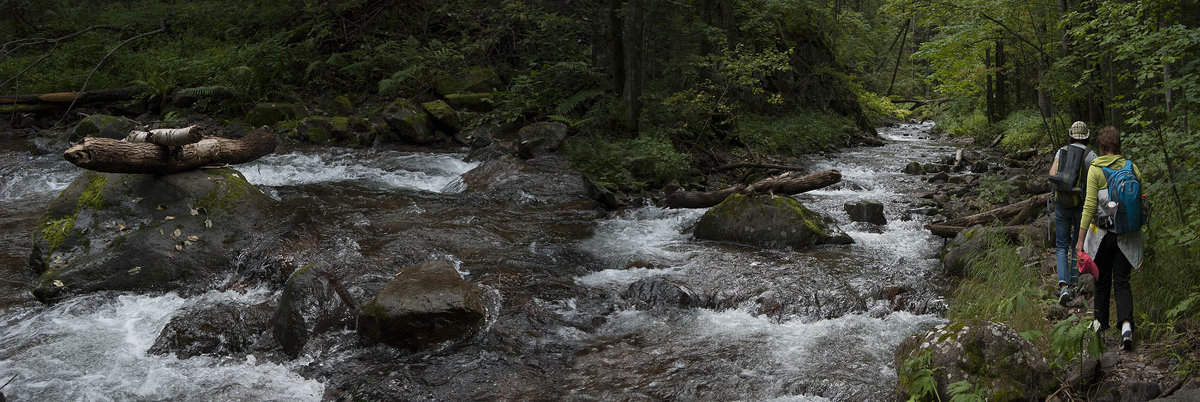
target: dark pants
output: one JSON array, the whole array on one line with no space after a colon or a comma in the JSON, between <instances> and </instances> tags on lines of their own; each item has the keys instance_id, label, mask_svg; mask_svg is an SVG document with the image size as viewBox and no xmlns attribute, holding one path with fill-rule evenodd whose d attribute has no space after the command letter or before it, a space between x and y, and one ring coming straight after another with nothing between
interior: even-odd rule
<instances>
[{"instance_id":1,"label":"dark pants","mask_svg":"<svg viewBox=\"0 0 1200 402\"><path fill-rule=\"evenodd\" d=\"M1118 246L1118 235L1109 232L1102 240L1094 260L1098 267L1099 273L1096 284L1096 292L1094 306L1094 316L1100 322L1102 330L1109 328L1108 318L1109 314L1110 290L1115 294L1117 314L1117 326L1127 321L1133 324L1132 313L1132 298L1129 280L1132 268L1131 264L1120 250Z\"/></svg>"}]
</instances>

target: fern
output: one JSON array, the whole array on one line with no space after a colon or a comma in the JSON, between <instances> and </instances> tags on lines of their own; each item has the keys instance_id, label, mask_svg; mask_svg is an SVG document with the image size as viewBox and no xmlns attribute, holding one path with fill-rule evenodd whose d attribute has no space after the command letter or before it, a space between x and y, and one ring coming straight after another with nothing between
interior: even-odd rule
<instances>
[{"instance_id":1,"label":"fern","mask_svg":"<svg viewBox=\"0 0 1200 402\"><path fill-rule=\"evenodd\" d=\"M212 86L206 86L178 89L178 95L183 96L205 98L216 96L226 96L233 95L234 91L231 87L220 85L216 85Z\"/></svg>"},{"instance_id":2,"label":"fern","mask_svg":"<svg viewBox=\"0 0 1200 402\"><path fill-rule=\"evenodd\" d=\"M598 97L603 94L603 90L594 89L590 90L583 90L564 100L556 106L555 111L557 115L567 115L585 102L589 101Z\"/></svg>"}]
</instances>

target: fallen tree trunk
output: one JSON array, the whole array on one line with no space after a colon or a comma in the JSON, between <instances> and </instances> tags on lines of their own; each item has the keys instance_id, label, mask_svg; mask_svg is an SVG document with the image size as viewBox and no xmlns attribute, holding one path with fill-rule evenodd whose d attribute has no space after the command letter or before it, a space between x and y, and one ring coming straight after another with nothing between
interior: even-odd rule
<instances>
[{"instance_id":1,"label":"fallen tree trunk","mask_svg":"<svg viewBox=\"0 0 1200 402\"><path fill-rule=\"evenodd\" d=\"M802 171L808 168L800 166L785 165L766 163L740 162L720 166L716 168L717 171L721 171L740 168L755 168L772 169L792 171Z\"/></svg>"},{"instance_id":2,"label":"fallen tree trunk","mask_svg":"<svg viewBox=\"0 0 1200 402\"><path fill-rule=\"evenodd\" d=\"M1043 228L1037 228L1031 225L1018 225L1014 226L1006 226L994 228L990 228L987 230L1006 235L1011 239L1018 240L1021 235L1035 233L1046 230ZM942 237L951 238L957 236L958 233L968 230L970 227L936 224L931 224L926 226L933 234Z\"/></svg>"},{"instance_id":3,"label":"fallen tree trunk","mask_svg":"<svg viewBox=\"0 0 1200 402\"><path fill-rule=\"evenodd\" d=\"M930 105L935 105L949 101L952 98L939 98L937 99L919 99L897 100L891 102L895 104L898 103L914 103L909 109L911 111L923 106Z\"/></svg>"},{"instance_id":4,"label":"fallen tree trunk","mask_svg":"<svg viewBox=\"0 0 1200 402\"><path fill-rule=\"evenodd\" d=\"M73 102L77 104L109 102L127 100L132 99L137 92L137 88L123 88L81 92L62 92L6 96L0 96L0 104L43 104L67 106Z\"/></svg>"},{"instance_id":5,"label":"fallen tree trunk","mask_svg":"<svg viewBox=\"0 0 1200 402\"><path fill-rule=\"evenodd\" d=\"M193 170L206 166L246 163L273 152L276 145L275 134L270 129L260 128L237 140L215 137L206 137L197 142L174 148L170 148L151 143L140 143L104 138L87 137L65 151L64 158L71 163L82 168L101 172L147 174L161 175Z\"/></svg>"},{"instance_id":6,"label":"fallen tree trunk","mask_svg":"<svg viewBox=\"0 0 1200 402\"><path fill-rule=\"evenodd\" d=\"M1050 193L1045 193L1029 199L977 214L929 224L925 226L934 234L943 237L953 237L963 230L972 226L989 223L995 221L1001 221L1015 216L1025 211L1038 208L1048 200Z\"/></svg>"},{"instance_id":7,"label":"fallen tree trunk","mask_svg":"<svg viewBox=\"0 0 1200 402\"><path fill-rule=\"evenodd\" d=\"M739 193L752 195L770 193L791 195L829 186L841 180L841 173L836 170L827 170L800 177L786 175L763 179L748 186L739 185L720 190L704 192L678 192L668 195L659 205L669 208L704 208L714 206L718 204L730 195Z\"/></svg>"}]
</instances>

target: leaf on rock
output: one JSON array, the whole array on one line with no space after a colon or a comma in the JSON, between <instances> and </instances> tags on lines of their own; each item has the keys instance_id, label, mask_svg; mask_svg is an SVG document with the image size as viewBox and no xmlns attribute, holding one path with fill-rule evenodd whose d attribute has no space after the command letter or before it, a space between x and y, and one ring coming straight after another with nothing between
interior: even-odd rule
<instances>
[{"instance_id":1,"label":"leaf on rock","mask_svg":"<svg viewBox=\"0 0 1200 402\"><path fill-rule=\"evenodd\" d=\"M190 215L195 216L199 214L201 212L200 211L192 206L192 204L187 204L188 207Z\"/></svg>"},{"instance_id":2,"label":"leaf on rock","mask_svg":"<svg viewBox=\"0 0 1200 402\"><path fill-rule=\"evenodd\" d=\"M173 231L172 236L172 238L176 238L180 237L182 233L181 230L182 229L177 228Z\"/></svg>"},{"instance_id":3,"label":"leaf on rock","mask_svg":"<svg viewBox=\"0 0 1200 402\"><path fill-rule=\"evenodd\" d=\"M135 275L139 273L140 273L142 267L141 266L137 266L132 268L127 272L131 275Z\"/></svg>"},{"instance_id":4,"label":"leaf on rock","mask_svg":"<svg viewBox=\"0 0 1200 402\"><path fill-rule=\"evenodd\" d=\"M178 251L182 251L183 245L182 243L176 243L175 245L175 249Z\"/></svg>"},{"instance_id":5,"label":"leaf on rock","mask_svg":"<svg viewBox=\"0 0 1200 402\"><path fill-rule=\"evenodd\" d=\"M60 280L55 280L52 282L54 286L59 287L63 287L64 285L64 283Z\"/></svg>"},{"instance_id":6,"label":"leaf on rock","mask_svg":"<svg viewBox=\"0 0 1200 402\"><path fill-rule=\"evenodd\" d=\"M167 216L163 219L166 220L172 220L176 218L173 216Z\"/></svg>"},{"instance_id":7,"label":"leaf on rock","mask_svg":"<svg viewBox=\"0 0 1200 402\"><path fill-rule=\"evenodd\" d=\"M211 219L206 219L204 223L205 227L207 228L211 228L213 225Z\"/></svg>"},{"instance_id":8,"label":"leaf on rock","mask_svg":"<svg viewBox=\"0 0 1200 402\"><path fill-rule=\"evenodd\" d=\"M167 209L167 207L163 204L159 204L156 208L156 209L161 211Z\"/></svg>"},{"instance_id":9,"label":"leaf on rock","mask_svg":"<svg viewBox=\"0 0 1200 402\"><path fill-rule=\"evenodd\" d=\"M143 201L143 197L135 197L131 199L131 203L135 203L133 204L139 203L142 199Z\"/></svg>"},{"instance_id":10,"label":"leaf on rock","mask_svg":"<svg viewBox=\"0 0 1200 402\"><path fill-rule=\"evenodd\" d=\"M196 242L199 240L199 236L193 235L187 237L187 240L192 242Z\"/></svg>"}]
</instances>

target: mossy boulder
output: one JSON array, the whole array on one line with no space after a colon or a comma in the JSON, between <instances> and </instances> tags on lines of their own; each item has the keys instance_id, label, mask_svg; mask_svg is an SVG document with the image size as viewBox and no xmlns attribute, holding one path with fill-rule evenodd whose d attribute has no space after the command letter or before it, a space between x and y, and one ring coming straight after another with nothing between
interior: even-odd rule
<instances>
[{"instance_id":1,"label":"mossy boulder","mask_svg":"<svg viewBox=\"0 0 1200 402\"><path fill-rule=\"evenodd\" d=\"M984 400L1009 401L1042 400L1056 389L1057 381L1047 362L1035 346L1023 338L1014 330L1001 324L986 321L972 320L941 325L926 333L913 335L904 341L897 350L895 365L899 373L907 359L927 354L932 375L937 384L938 393L944 397L949 397L947 388L950 384L966 380L985 392ZM912 391L904 388L904 381L899 381L898 393L905 399Z\"/></svg>"},{"instance_id":2,"label":"mossy boulder","mask_svg":"<svg viewBox=\"0 0 1200 402\"><path fill-rule=\"evenodd\" d=\"M391 281L387 283L378 295L364 305L359 313L357 332L366 343L385 343L396 347L415 350L468 336L481 328L486 314L486 307L478 286L465 281L450 262L436 260L419 265L402 268Z\"/></svg>"},{"instance_id":3,"label":"mossy boulder","mask_svg":"<svg viewBox=\"0 0 1200 402\"><path fill-rule=\"evenodd\" d=\"M455 133L461 130L462 126L462 120L457 112L452 107L442 100L433 101L422 103L422 107L432 118L437 125L450 132Z\"/></svg>"},{"instance_id":4,"label":"mossy boulder","mask_svg":"<svg viewBox=\"0 0 1200 402\"><path fill-rule=\"evenodd\" d=\"M854 241L838 228L833 219L810 210L791 197L771 195L748 196L741 194L733 194L701 216L693 234L699 239L733 242L768 247L806 247L823 244L849 244Z\"/></svg>"},{"instance_id":5,"label":"mossy boulder","mask_svg":"<svg viewBox=\"0 0 1200 402\"><path fill-rule=\"evenodd\" d=\"M518 153L523 159L528 159L556 152L561 148L567 136L568 128L565 124L558 122L539 122L521 128L518 132L519 141L518 146Z\"/></svg>"},{"instance_id":6,"label":"mossy boulder","mask_svg":"<svg viewBox=\"0 0 1200 402\"><path fill-rule=\"evenodd\" d=\"M54 200L34 231L29 265L40 277L32 291L39 300L50 302L72 294L109 290L130 291L163 291L176 290L186 293L205 291L216 285L214 280L237 272L236 260L241 250L265 246L278 236L271 232L278 227L270 216L275 202L234 170L226 168L187 172L163 176L99 173L86 170Z\"/></svg>"},{"instance_id":7,"label":"mossy boulder","mask_svg":"<svg viewBox=\"0 0 1200 402\"><path fill-rule=\"evenodd\" d=\"M906 174L913 175L917 175L924 174L925 172L924 166L918 162L914 161L909 163L903 168L902 172Z\"/></svg>"},{"instance_id":8,"label":"mossy boulder","mask_svg":"<svg viewBox=\"0 0 1200 402\"><path fill-rule=\"evenodd\" d=\"M390 142L421 145L426 145L445 140L444 136L434 130L432 117L424 109L405 100L399 100L386 106L380 111L380 115L388 127L387 135L376 137L383 142Z\"/></svg>"},{"instance_id":9,"label":"mossy boulder","mask_svg":"<svg viewBox=\"0 0 1200 402\"><path fill-rule=\"evenodd\" d=\"M130 131L138 127L138 124L133 120L121 117L99 114L93 114L85 118L78 123L72 131L69 138L73 142L85 137L97 137L118 139L122 139L126 137Z\"/></svg>"},{"instance_id":10,"label":"mossy boulder","mask_svg":"<svg viewBox=\"0 0 1200 402\"><path fill-rule=\"evenodd\" d=\"M330 101L326 106L326 110L329 115L336 116L350 116L354 111L354 104L346 95L339 95Z\"/></svg>"},{"instance_id":11,"label":"mossy boulder","mask_svg":"<svg viewBox=\"0 0 1200 402\"><path fill-rule=\"evenodd\" d=\"M271 322L272 333L287 355L294 357L298 356L309 339L314 335L334 330L353 328L355 307L352 300L343 299L338 292L339 285L334 281L329 264L325 263L315 263L304 267L294 272L287 281Z\"/></svg>"},{"instance_id":12,"label":"mossy boulder","mask_svg":"<svg viewBox=\"0 0 1200 402\"><path fill-rule=\"evenodd\" d=\"M435 84L435 88L438 94L442 95L466 93L493 92L501 88L502 83L497 73L493 69L482 67L477 67L463 73L443 77L436 80Z\"/></svg>"},{"instance_id":13,"label":"mossy boulder","mask_svg":"<svg viewBox=\"0 0 1200 402\"><path fill-rule=\"evenodd\" d=\"M253 346L261 340L270 323L271 303L262 303L256 305L230 300L208 303L201 303L187 307L175 315L161 332L147 353L160 355L173 354L179 358L187 358L200 355L219 356L242 356L250 352Z\"/></svg>"},{"instance_id":14,"label":"mossy boulder","mask_svg":"<svg viewBox=\"0 0 1200 402\"><path fill-rule=\"evenodd\" d=\"M500 99L502 92L487 92L483 93L448 94L444 95L446 103L452 107L459 110L467 110L477 112L487 112L493 110Z\"/></svg>"},{"instance_id":15,"label":"mossy boulder","mask_svg":"<svg viewBox=\"0 0 1200 402\"><path fill-rule=\"evenodd\" d=\"M990 249L989 230L981 226L976 226L960 232L946 247L946 251L942 258L943 269L948 276L962 278L967 275L967 270L971 262Z\"/></svg>"},{"instance_id":16,"label":"mossy boulder","mask_svg":"<svg viewBox=\"0 0 1200 402\"><path fill-rule=\"evenodd\" d=\"M887 221L884 212L883 203L872 201L857 201L844 204L844 209L852 221L857 222L866 222L878 225L886 225Z\"/></svg>"},{"instance_id":17,"label":"mossy boulder","mask_svg":"<svg viewBox=\"0 0 1200 402\"><path fill-rule=\"evenodd\" d=\"M305 114L303 106L290 103L257 103L247 113L245 118L246 122L250 127L273 126L282 121L296 119Z\"/></svg>"}]
</instances>

